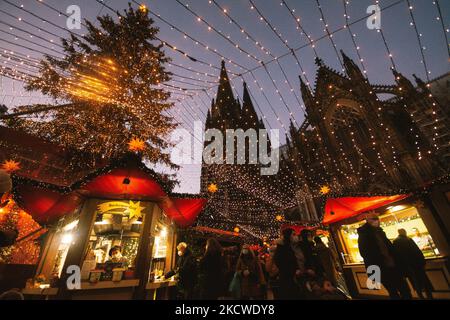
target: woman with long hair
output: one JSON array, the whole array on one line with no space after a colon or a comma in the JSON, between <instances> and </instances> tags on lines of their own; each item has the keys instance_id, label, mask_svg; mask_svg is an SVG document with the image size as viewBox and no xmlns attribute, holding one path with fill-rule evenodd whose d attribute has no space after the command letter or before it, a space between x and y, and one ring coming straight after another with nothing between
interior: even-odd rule
<instances>
[{"instance_id":1,"label":"woman with long hair","mask_svg":"<svg viewBox=\"0 0 450 320\"><path fill-rule=\"evenodd\" d=\"M224 272L225 267L222 255L222 247L218 241L214 238L208 238L206 245L205 252L199 263L199 295L201 300L217 300L224 292Z\"/></svg>"}]
</instances>

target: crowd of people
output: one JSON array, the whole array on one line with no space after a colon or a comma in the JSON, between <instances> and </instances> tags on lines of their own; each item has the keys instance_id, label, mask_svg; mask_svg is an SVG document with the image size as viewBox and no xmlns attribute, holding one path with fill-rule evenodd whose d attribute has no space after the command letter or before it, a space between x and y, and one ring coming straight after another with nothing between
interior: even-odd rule
<instances>
[{"instance_id":1,"label":"crowd of people","mask_svg":"<svg viewBox=\"0 0 450 320\"><path fill-rule=\"evenodd\" d=\"M187 244L183 242L178 245L178 256L177 267L168 276L177 275L179 299L278 299L282 300L301 299L347 299L351 298L339 286L338 275L341 270L336 254L317 236L311 230L303 229L298 236L292 228L282 230L280 239L275 240L256 250L253 246L246 244L240 246L222 247L216 238L207 239L204 255L198 258L193 256ZM358 242L359 250L367 270L373 270L373 266L379 269L379 281L387 290L391 299L411 299L412 295L407 280L411 283L419 298L432 299L432 286L425 272L425 257L415 241L407 236L405 229L398 229L399 236L391 243L380 225L378 216L373 213L365 214L366 223L358 229Z\"/></svg>"},{"instance_id":2,"label":"crowd of people","mask_svg":"<svg viewBox=\"0 0 450 320\"><path fill-rule=\"evenodd\" d=\"M216 238L207 239L204 255L196 260L187 244L183 242L179 243L177 247L179 257L175 269L167 274L166 277L176 275L178 282L178 299L241 299L245 300L256 299L347 299L346 295L337 288L337 263L332 251L323 243L320 237L313 237L313 232L303 229L299 238L291 228L283 230L281 238L257 251L248 244L244 244L240 247L235 246L223 248Z\"/></svg>"}]
</instances>

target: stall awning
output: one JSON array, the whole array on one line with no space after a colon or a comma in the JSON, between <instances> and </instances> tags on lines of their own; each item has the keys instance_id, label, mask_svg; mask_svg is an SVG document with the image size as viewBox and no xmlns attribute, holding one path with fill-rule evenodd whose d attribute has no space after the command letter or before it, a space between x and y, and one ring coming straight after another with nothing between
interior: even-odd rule
<instances>
[{"instance_id":1,"label":"stall awning","mask_svg":"<svg viewBox=\"0 0 450 320\"><path fill-rule=\"evenodd\" d=\"M139 160L119 162L113 166L108 166L97 170L69 186L62 186L36 181L27 177L13 176L13 194L16 202L40 224L48 224L56 221L63 216L72 213L82 202L86 198L119 199L131 199L155 202L178 226L183 227L191 225L206 204L206 199L192 195L182 195L170 193L169 189L157 173L146 167Z\"/></svg>"},{"instance_id":2,"label":"stall awning","mask_svg":"<svg viewBox=\"0 0 450 320\"><path fill-rule=\"evenodd\" d=\"M398 194L400 195L383 196L361 197L350 197L330 198L326 200L325 211L322 223L325 224L331 224L357 215L366 211L373 210L408 197L410 194Z\"/></svg>"}]
</instances>

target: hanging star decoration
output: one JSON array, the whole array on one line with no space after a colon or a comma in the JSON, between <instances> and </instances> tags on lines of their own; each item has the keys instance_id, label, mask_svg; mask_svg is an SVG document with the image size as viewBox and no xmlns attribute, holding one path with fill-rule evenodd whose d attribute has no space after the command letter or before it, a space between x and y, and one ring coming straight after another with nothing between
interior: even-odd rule
<instances>
[{"instance_id":1,"label":"hanging star decoration","mask_svg":"<svg viewBox=\"0 0 450 320\"><path fill-rule=\"evenodd\" d=\"M140 201L134 202L130 200L129 202L123 201L111 201L102 203L98 205L98 211L102 214L106 213L122 215L128 215L130 220L134 218L138 218L142 217L142 212L146 207L142 207Z\"/></svg>"},{"instance_id":2,"label":"hanging star decoration","mask_svg":"<svg viewBox=\"0 0 450 320\"><path fill-rule=\"evenodd\" d=\"M239 227L235 227L234 230L235 233L239 233L240 229Z\"/></svg>"},{"instance_id":3,"label":"hanging star decoration","mask_svg":"<svg viewBox=\"0 0 450 320\"><path fill-rule=\"evenodd\" d=\"M282 215L278 215L275 217L277 221L282 221L283 220L283 216Z\"/></svg>"},{"instance_id":4,"label":"hanging star decoration","mask_svg":"<svg viewBox=\"0 0 450 320\"><path fill-rule=\"evenodd\" d=\"M19 162L12 160L6 160L2 165L2 169L9 173L19 170L20 170L20 162Z\"/></svg>"},{"instance_id":5,"label":"hanging star decoration","mask_svg":"<svg viewBox=\"0 0 450 320\"><path fill-rule=\"evenodd\" d=\"M132 138L128 143L128 149L131 151L136 152L140 152L145 150L145 141L142 140L138 138Z\"/></svg>"},{"instance_id":6,"label":"hanging star decoration","mask_svg":"<svg viewBox=\"0 0 450 320\"><path fill-rule=\"evenodd\" d=\"M216 184L212 183L208 185L208 190L210 193L214 193L218 191L218 188Z\"/></svg>"},{"instance_id":7,"label":"hanging star decoration","mask_svg":"<svg viewBox=\"0 0 450 320\"><path fill-rule=\"evenodd\" d=\"M330 192L330 188L327 186L325 185L321 187L320 192L322 195L325 195L329 193Z\"/></svg>"},{"instance_id":8,"label":"hanging star decoration","mask_svg":"<svg viewBox=\"0 0 450 320\"><path fill-rule=\"evenodd\" d=\"M145 208L140 205L140 201L136 202L130 201L129 204L128 208L126 209L124 213L127 214L128 212L129 216L129 219L138 218L142 217L142 212Z\"/></svg>"}]
</instances>

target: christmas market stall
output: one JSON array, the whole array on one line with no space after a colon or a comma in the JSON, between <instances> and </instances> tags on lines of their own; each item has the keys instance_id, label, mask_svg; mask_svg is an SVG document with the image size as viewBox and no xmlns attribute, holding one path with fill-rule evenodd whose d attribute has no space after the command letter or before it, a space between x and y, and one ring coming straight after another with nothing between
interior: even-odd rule
<instances>
[{"instance_id":1,"label":"christmas market stall","mask_svg":"<svg viewBox=\"0 0 450 320\"><path fill-rule=\"evenodd\" d=\"M22 293L31 297L41 296L62 299L169 299L169 289L177 284L175 278L165 279L164 275L174 267L177 237L176 230L191 225L206 203L205 199L171 193L169 183L160 175L145 166L137 154L129 154L95 170L67 186L43 182L19 175L13 175L13 198L22 209L30 214L37 223L48 228L40 254L35 278L28 282Z\"/></svg>"},{"instance_id":2,"label":"christmas market stall","mask_svg":"<svg viewBox=\"0 0 450 320\"><path fill-rule=\"evenodd\" d=\"M433 286L433 298L450 298L448 259L448 245L445 228L442 224L434 207L423 201L423 197L412 193L404 194L368 196L330 197L326 199L322 224L329 227L331 236L336 244L346 281L352 296L358 297L371 296L388 296L387 290L383 287L379 290L369 289L366 283L368 278L358 246L358 228L365 224L365 213L372 212L378 215L381 227L392 242L397 237L399 229L405 229L408 236L414 240L426 258L426 272ZM416 298L416 294L410 283L411 291Z\"/></svg>"}]
</instances>

